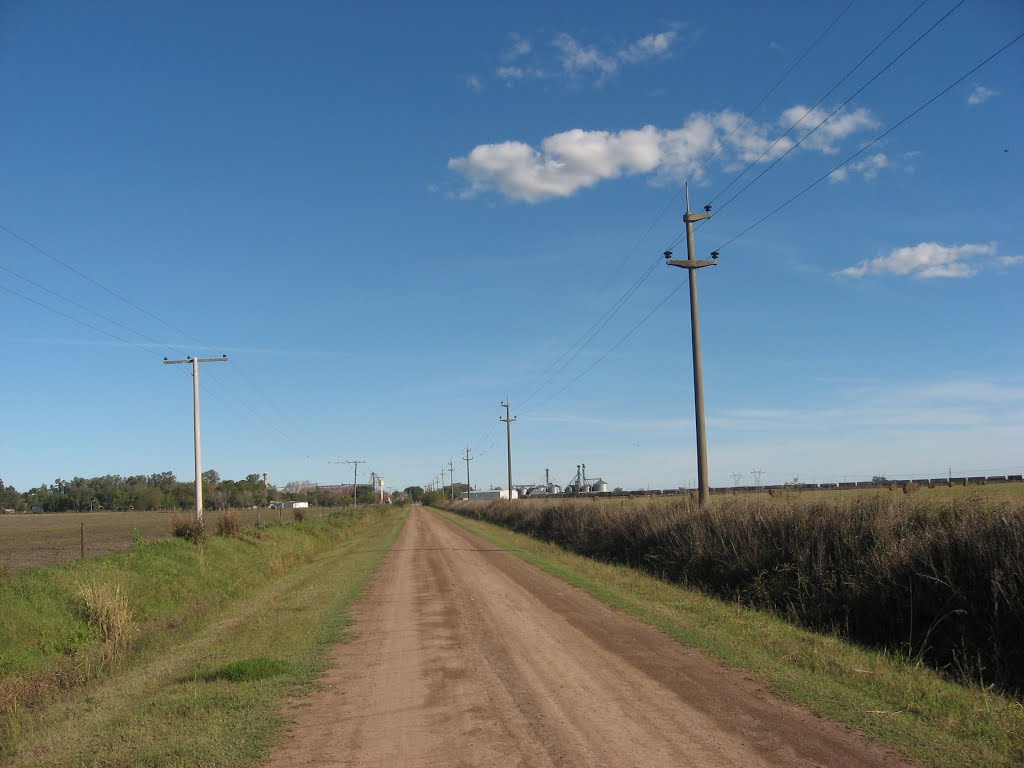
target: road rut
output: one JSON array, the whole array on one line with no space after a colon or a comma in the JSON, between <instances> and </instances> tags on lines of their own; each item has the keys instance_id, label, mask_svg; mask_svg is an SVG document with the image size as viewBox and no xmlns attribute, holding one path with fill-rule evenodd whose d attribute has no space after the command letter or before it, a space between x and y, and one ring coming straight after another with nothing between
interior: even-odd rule
<instances>
[{"instance_id":1,"label":"road rut","mask_svg":"<svg viewBox=\"0 0 1024 768\"><path fill-rule=\"evenodd\" d=\"M609 766L771 767L834 766L873 768L909 765L860 737L777 698L735 671L726 669L650 627L607 606L418 506L355 613L359 638L335 648L321 689L296 704L291 738L269 763L275 768L314 766L410 768L414 766Z\"/></svg>"}]
</instances>

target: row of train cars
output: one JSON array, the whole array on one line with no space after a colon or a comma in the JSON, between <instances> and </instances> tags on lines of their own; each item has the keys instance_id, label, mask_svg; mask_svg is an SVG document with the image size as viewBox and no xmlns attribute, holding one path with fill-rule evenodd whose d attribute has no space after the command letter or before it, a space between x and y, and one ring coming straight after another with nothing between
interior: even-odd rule
<instances>
[{"instance_id":1,"label":"row of train cars","mask_svg":"<svg viewBox=\"0 0 1024 768\"><path fill-rule=\"evenodd\" d=\"M911 485L927 488L1012 483L1024 483L1024 474L1007 475L956 477L893 480L885 479L855 482L809 483L791 483L776 485L713 487L709 489L712 494L748 493L759 493L783 490L795 491L845 490L870 488L895 490ZM694 489L683 488L654 490L648 489L644 490L584 491L576 492L569 488L563 490L563 496L585 496L618 497L661 495L669 496L690 494Z\"/></svg>"}]
</instances>

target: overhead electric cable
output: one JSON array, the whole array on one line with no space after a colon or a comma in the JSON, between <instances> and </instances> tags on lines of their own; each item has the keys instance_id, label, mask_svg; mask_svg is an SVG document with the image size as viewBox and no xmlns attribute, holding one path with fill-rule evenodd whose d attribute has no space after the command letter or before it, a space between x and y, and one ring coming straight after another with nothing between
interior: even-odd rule
<instances>
[{"instance_id":1,"label":"overhead electric cable","mask_svg":"<svg viewBox=\"0 0 1024 768\"><path fill-rule=\"evenodd\" d=\"M124 338L52 307L7 286L0 284L0 288L29 302L81 325L103 334L120 342L126 345L138 347L140 349L159 358L163 357L153 349Z\"/></svg>"},{"instance_id":2,"label":"overhead electric cable","mask_svg":"<svg viewBox=\"0 0 1024 768\"><path fill-rule=\"evenodd\" d=\"M919 4L893 28L847 72L795 122L752 162L732 178L727 185L712 197L709 202L713 203L762 159L767 155L818 106L833 93L883 45L919 11L930 0L922 0Z\"/></svg>"},{"instance_id":3,"label":"overhead electric cable","mask_svg":"<svg viewBox=\"0 0 1024 768\"><path fill-rule=\"evenodd\" d=\"M517 391L522 392L533 390L523 402L524 406L555 377L564 370L610 321L650 276L660 262L659 257L643 275L629 287L623 295L581 335L578 339L551 364ZM754 107L750 109L724 141L728 141L750 116L765 102L848 11L857 0L851 0L837 16L830 22L804 50ZM613 274L614 276L628 260L629 256L647 236L682 193L682 186L673 196L633 246ZM698 172L719 152L722 146L720 141L712 154L703 160L691 175ZM671 250L681 240L682 236L673 241L665 250ZM534 389L536 382L542 379L541 384Z\"/></svg>"},{"instance_id":4,"label":"overhead electric cable","mask_svg":"<svg viewBox=\"0 0 1024 768\"><path fill-rule=\"evenodd\" d=\"M131 307L166 326L179 334L188 338L204 347L210 349L214 348L149 311L99 282L15 232L0 222L0 229L6 232L13 237L47 258L55 262L74 274L111 295Z\"/></svg>"},{"instance_id":5,"label":"overhead electric cable","mask_svg":"<svg viewBox=\"0 0 1024 768\"><path fill-rule=\"evenodd\" d=\"M141 337L157 346L163 347L176 354L178 349L157 340L118 321L81 304L19 273L0 264L0 269L68 303L103 320Z\"/></svg>"},{"instance_id":6,"label":"overhead electric cable","mask_svg":"<svg viewBox=\"0 0 1024 768\"><path fill-rule=\"evenodd\" d=\"M714 152L699 164L697 168L691 173L687 180L689 182L720 152L722 148L763 104L788 77L791 72L795 69L849 10L857 0L852 0L849 4L832 20L803 52L790 66L754 107L748 111L732 130L723 142L718 142ZM682 189L676 193L676 198L682 193Z\"/></svg>"},{"instance_id":7,"label":"overhead electric cable","mask_svg":"<svg viewBox=\"0 0 1024 768\"><path fill-rule=\"evenodd\" d=\"M947 93L1023 38L1024 33L1021 33L929 99L904 117L890 128L876 137L856 152L808 185L770 212L728 240L716 249L719 253L740 238L788 206L837 171L841 169Z\"/></svg>"},{"instance_id":8,"label":"overhead electric cable","mask_svg":"<svg viewBox=\"0 0 1024 768\"><path fill-rule=\"evenodd\" d=\"M520 410L519 415L524 416L542 406L558 395L595 367L630 337L687 283L680 282L624 335L589 366L563 385L560 389L530 409Z\"/></svg>"},{"instance_id":9,"label":"overhead electric cable","mask_svg":"<svg viewBox=\"0 0 1024 768\"><path fill-rule=\"evenodd\" d=\"M781 155L773 161L724 203L717 207L719 214L748 189L805 141L872 83L877 79L934 30L946 19L967 1L959 0L959 2L866 82L863 84L807 133L798 140ZM804 117L811 113L809 109Z\"/></svg>"}]
</instances>

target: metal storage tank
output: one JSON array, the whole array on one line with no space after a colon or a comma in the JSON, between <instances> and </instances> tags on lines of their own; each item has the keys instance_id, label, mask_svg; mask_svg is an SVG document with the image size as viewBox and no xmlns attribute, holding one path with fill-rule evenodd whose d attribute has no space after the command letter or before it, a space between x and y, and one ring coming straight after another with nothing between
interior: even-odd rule
<instances>
[{"instance_id":1,"label":"metal storage tank","mask_svg":"<svg viewBox=\"0 0 1024 768\"><path fill-rule=\"evenodd\" d=\"M605 493L609 491L609 485L603 481L599 481L592 486L591 491L599 493Z\"/></svg>"}]
</instances>

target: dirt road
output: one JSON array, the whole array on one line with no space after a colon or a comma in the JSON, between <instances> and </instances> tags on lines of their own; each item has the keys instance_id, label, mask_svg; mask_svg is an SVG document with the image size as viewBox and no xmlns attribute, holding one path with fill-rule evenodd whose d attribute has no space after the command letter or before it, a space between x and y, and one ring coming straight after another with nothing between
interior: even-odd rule
<instances>
[{"instance_id":1,"label":"dirt road","mask_svg":"<svg viewBox=\"0 0 1024 768\"><path fill-rule=\"evenodd\" d=\"M726 670L661 633L611 609L423 509L416 507L356 614L359 639L335 649L323 689L297 704L291 740L271 761L273 767L326 766L401 768L416 766L609 766L757 767L762 766L897 766L906 765L856 736L775 698L736 672Z\"/></svg>"}]
</instances>

